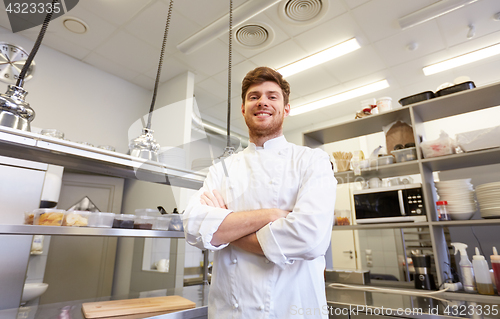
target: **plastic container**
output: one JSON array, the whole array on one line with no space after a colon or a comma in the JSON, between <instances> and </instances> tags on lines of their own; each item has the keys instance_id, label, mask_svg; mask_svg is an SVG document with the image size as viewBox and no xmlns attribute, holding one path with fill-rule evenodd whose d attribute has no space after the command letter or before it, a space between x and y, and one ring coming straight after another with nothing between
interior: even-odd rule
<instances>
[{"instance_id":1,"label":"plastic container","mask_svg":"<svg viewBox=\"0 0 500 319\"><path fill-rule=\"evenodd\" d=\"M416 147L412 147L403 149L398 150L394 150L390 152L395 156L396 160L397 163L410 161L418 159L417 158L416 151Z\"/></svg>"},{"instance_id":2,"label":"plastic container","mask_svg":"<svg viewBox=\"0 0 500 319\"><path fill-rule=\"evenodd\" d=\"M64 219L65 210L53 209L36 209L38 210L34 210L34 220L33 225L56 226L60 226L62 225L63 217Z\"/></svg>"},{"instance_id":3,"label":"plastic container","mask_svg":"<svg viewBox=\"0 0 500 319\"><path fill-rule=\"evenodd\" d=\"M172 218L170 217L172 216L170 213L169 215L165 215L158 217L156 217L154 222L153 225L153 229L158 230L169 230L169 226Z\"/></svg>"},{"instance_id":4,"label":"plastic container","mask_svg":"<svg viewBox=\"0 0 500 319\"><path fill-rule=\"evenodd\" d=\"M381 166L391 164L395 163L394 162L394 157L391 155L387 156L381 156L376 158L378 159L374 160L370 160L370 166L373 167Z\"/></svg>"},{"instance_id":5,"label":"plastic container","mask_svg":"<svg viewBox=\"0 0 500 319\"><path fill-rule=\"evenodd\" d=\"M94 227L111 228L113 224L114 218L117 215L113 213L103 212L93 212L89 214L88 221L88 226L90 227Z\"/></svg>"},{"instance_id":6,"label":"plastic container","mask_svg":"<svg viewBox=\"0 0 500 319\"><path fill-rule=\"evenodd\" d=\"M420 93L403 98L398 101L402 106L406 106L407 105L416 103L430 99L435 97L435 96L434 92L430 91L426 91Z\"/></svg>"},{"instance_id":7,"label":"plastic container","mask_svg":"<svg viewBox=\"0 0 500 319\"><path fill-rule=\"evenodd\" d=\"M145 216L156 217L160 216L160 213L158 209L152 209L146 208L144 209L136 209L135 211L135 215L138 216Z\"/></svg>"},{"instance_id":8,"label":"plastic container","mask_svg":"<svg viewBox=\"0 0 500 319\"><path fill-rule=\"evenodd\" d=\"M113 228L120 228L133 229L134 227L134 221L136 217L135 215L129 214L116 214L114 218L112 225Z\"/></svg>"},{"instance_id":9,"label":"plastic container","mask_svg":"<svg viewBox=\"0 0 500 319\"><path fill-rule=\"evenodd\" d=\"M336 210L334 211L335 219L335 225L349 225L352 223L350 222L351 216L351 211L349 210Z\"/></svg>"},{"instance_id":10,"label":"plastic container","mask_svg":"<svg viewBox=\"0 0 500 319\"><path fill-rule=\"evenodd\" d=\"M153 229L153 224L155 223L156 219L156 217L150 216L136 216L134 220L133 228L136 229L150 230Z\"/></svg>"},{"instance_id":11,"label":"plastic container","mask_svg":"<svg viewBox=\"0 0 500 319\"><path fill-rule=\"evenodd\" d=\"M109 151L115 151L115 147L108 145L99 145L98 147L99 149L103 149Z\"/></svg>"},{"instance_id":12,"label":"plastic container","mask_svg":"<svg viewBox=\"0 0 500 319\"><path fill-rule=\"evenodd\" d=\"M171 218L169 229L171 231L184 231L182 219L182 215L178 214L170 214Z\"/></svg>"},{"instance_id":13,"label":"plastic container","mask_svg":"<svg viewBox=\"0 0 500 319\"><path fill-rule=\"evenodd\" d=\"M475 88L475 84L471 81L467 81L462 83L444 88L436 92L435 95L437 97L455 93L465 90L471 89Z\"/></svg>"},{"instance_id":14,"label":"plastic container","mask_svg":"<svg viewBox=\"0 0 500 319\"><path fill-rule=\"evenodd\" d=\"M33 225L34 221L35 212L25 212L24 215L24 224L27 225Z\"/></svg>"},{"instance_id":15,"label":"plastic container","mask_svg":"<svg viewBox=\"0 0 500 319\"><path fill-rule=\"evenodd\" d=\"M444 221L451 220L451 216L449 215L447 205L448 205L447 201L440 201L436 202L437 207L438 219L440 221Z\"/></svg>"},{"instance_id":16,"label":"plastic container","mask_svg":"<svg viewBox=\"0 0 500 319\"><path fill-rule=\"evenodd\" d=\"M388 111L392 110L392 98L390 97L382 97L378 99L377 100L377 107L380 113L388 112Z\"/></svg>"},{"instance_id":17,"label":"plastic container","mask_svg":"<svg viewBox=\"0 0 500 319\"><path fill-rule=\"evenodd\" d=\"M64 226L68 226L81 227L88 226L88 221L90 213L91 212L85 211L69 211L65 214L62 225Z\"/></svg>"},{"instance_id":18,"label":"plastic container","mask_svg":"<svg viewBox=\"0 0 500 319\"><path fill-rule=\"evenodd\" d=\"M56 137L54 138L64 139L64 133L56 129L42 129L40 133L41 134L45 136Z\"/></svg>"},{"instance_id":19,"label":"plastic container","mask_svg":"<svg viewBox=\"0 0 500 319\"><path fill-rule=\"evenodd\" d=\"M493 247L493 255L490 256L490 259L493 270L494 275L494 279L497 290L497 294L500 295L500 257L497 252L496 247Z\"/></svg>"},{"instance_id":20,"label":"plastic container","mask_svg":"<svg viewBox=\"0 0 500 319\"><path fill-rule=\"evenodd\" d=\"M494 295L494 291L490 275L489 270L488 264L484 256L480 255L479 249L476 247L475 249L476 255L473 256L473 262L472 262L475 275L477 289L478 293L488 295Z\"/></svg>"},{"instance_id":21,"label":"plastic container","mask_svg":"<svg viewBox=\"0 0 500 319\"><path fill-rule=\"evenodd\" d=\"M500 147L500 141L497 136L500 136L500 126L495 126L497 127L492 127L478 130L461 133L456 135L457 143L464 152L468 152L491 148Z\"/></svg>"}]
</instances>

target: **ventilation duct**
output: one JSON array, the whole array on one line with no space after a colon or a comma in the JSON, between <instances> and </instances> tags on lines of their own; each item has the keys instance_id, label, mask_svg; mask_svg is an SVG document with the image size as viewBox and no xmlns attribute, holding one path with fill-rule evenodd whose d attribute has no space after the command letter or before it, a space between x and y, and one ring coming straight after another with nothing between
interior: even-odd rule
<instances>
[{"instance_id":1,"label":"ventilation duct","mask_svg":"<svg viewBox=\"0 0 500 319\"><path fill-rule=\"evenodd\" d=\"M264 47L270 44L274 37L274 33L271 27L261 23L251 23L244 25L237 30L234 37L236 42L243 47L250 49L259 49Z\"/></svg>"},{"instance_id":2,"label":"ventilation duct","mask_svg":"<svg viewBox=\"0 0 500 319\"><path fill-rule=\"evenodd\" d=\"M203 29L177 45L177 48L183 53L187 54L191 53L220 36L228 32L228 14L226 14ZM244 3L234 10L233 15L233 28L238 26L277 3L281 0L252 0Z\"/></svg>"},{"instance_id":3,"label":"ventilation duct","mask_svg":"<svg viewBox=\"0 0 500 319\"><path fill-rule=\"evenodd\" d=\"M216 137L221 139L226 140L227 133L226 129L214 124L201 119L195 112L192 112L192 128L199 130ZM231 142L232 146L236 149L241 145L242 148L246 148L248 145L248 138L244 136L237 133L231 132Z\"/></svg>"},{"instance_id":4,"label":"ventilation duct","mask_svg":"<svg viewBox=\"0 0 500 319\"><path fill-rule=\"evenodd\" d=\"M289 0L281 2L279 9L279 13L281 18L286 22L293 24L300 24L300 25L312 23L317 21L321 19L326 13L328 9L329 0Z\"/></svg>"}]
</instances>

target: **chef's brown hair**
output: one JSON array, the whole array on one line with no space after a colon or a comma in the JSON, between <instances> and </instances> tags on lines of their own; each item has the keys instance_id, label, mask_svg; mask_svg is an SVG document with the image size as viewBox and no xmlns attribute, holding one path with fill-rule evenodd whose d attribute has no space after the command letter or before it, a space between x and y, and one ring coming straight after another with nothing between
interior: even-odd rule
<instances>
[{"instance_id":1,"label":"chef's brown hair","mask_svg":"<svg viewBox=\"0 0 500 319\"><path fill-rule=\"evenodd\" d=\"M282 91L284 101L284 105L287 105L289 101L290 89L290 85L283 77L280 73L273 69L268 67L258 67L253 70L247 73L245 77L242 82L242 96L241 94L243 104L245 103L245 99L247 91L251 86L256 84L260 84L267 81L271 81L277 83L280 87Z\"/></svg>"}]
</instances>

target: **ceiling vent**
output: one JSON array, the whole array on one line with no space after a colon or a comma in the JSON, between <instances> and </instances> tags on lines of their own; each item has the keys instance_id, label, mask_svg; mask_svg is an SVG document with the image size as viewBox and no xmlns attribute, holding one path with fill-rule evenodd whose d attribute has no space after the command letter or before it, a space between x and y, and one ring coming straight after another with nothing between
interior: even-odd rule
<instances>
[{"instance_id":1,"label":"ceiling vent","mask_svg":"<svg viewBox=\"0 0 500 319\"><path fill-rule=\"evenodd\" d=\"M308 24L313 23L319 20L326 14L328 7L329 0L289 0L287 1L281 1L279 8L279 13L282 19L289 23L298 24Z\"/></svg>"},{"instance_id":2,"label":"ceiling vent","mask_svg":"<svg viewBox=\"0 0 500 319\"><path fill-rule=\"evenodd\" d=\"M234 36L235 39L238 44L248 49L259 49L264 47L270 44L274 37L274 33L271 27L268 26L261 23L248 23L237 29Z\"/></svg>"}]
</instances>

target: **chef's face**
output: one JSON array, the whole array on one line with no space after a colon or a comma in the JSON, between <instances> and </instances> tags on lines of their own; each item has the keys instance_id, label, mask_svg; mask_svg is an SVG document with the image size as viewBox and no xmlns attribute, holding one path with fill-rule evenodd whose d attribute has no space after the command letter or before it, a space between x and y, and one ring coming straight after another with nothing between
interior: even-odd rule
<instances>
[{"instance_id":1,"label":"chef's face","mask_svg":"<svg viewBox=\"0 0 500 319\"><path fill-rule=\"evenodd\" d=\"M284 118L289 115L290 109L290 104L284 105L284 102L282 90L277 83L271 81L268 81L250 86L246 94L244 103L242 105L242 112L251 135L258 137L263 137L276 135L281 132Z\"/></svg>"}]
</instances>

